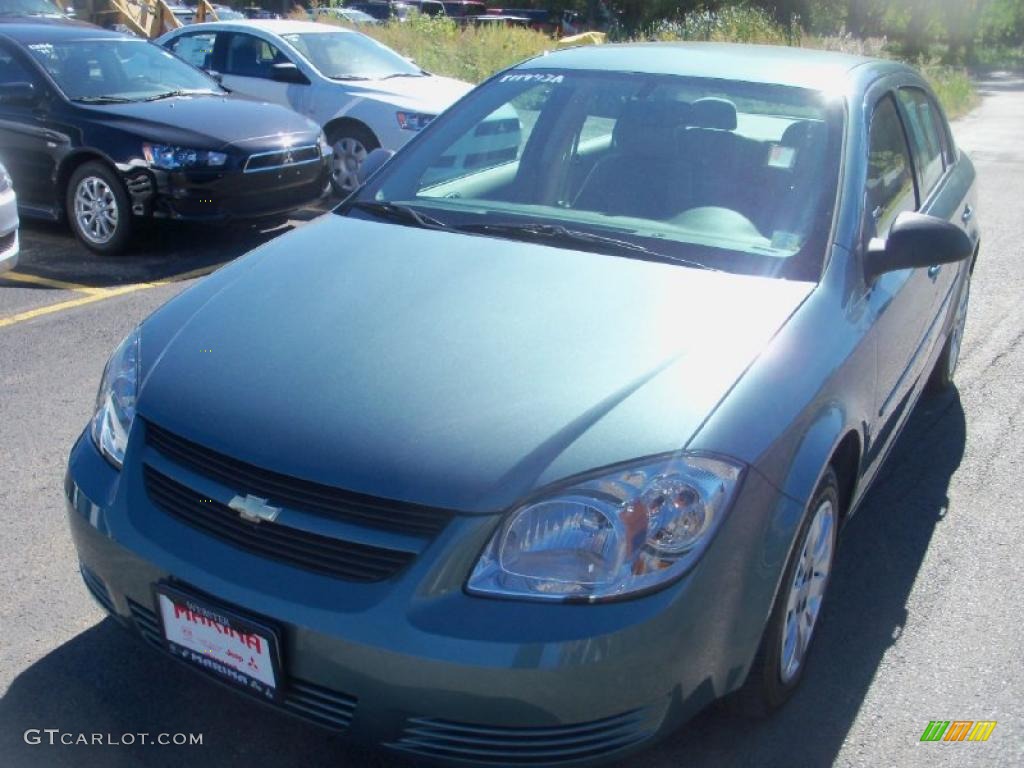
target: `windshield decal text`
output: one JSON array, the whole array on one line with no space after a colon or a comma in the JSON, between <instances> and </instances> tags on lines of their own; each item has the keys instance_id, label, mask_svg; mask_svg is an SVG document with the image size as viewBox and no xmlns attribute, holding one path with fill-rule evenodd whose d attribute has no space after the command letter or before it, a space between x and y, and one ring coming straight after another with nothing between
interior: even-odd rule
<instances>
[{"instance_id":1,"label":"windshield decal text","mask_svg":"<svg viewBox=\"0 0 1024 768\"><path fill-rule=\"evenodd\" d=\"M565 76L560 74L559 75L549 74L509 74L502 77L498 82L529 82L558 84L564 82Z\"/></svg>"}]
</instances>

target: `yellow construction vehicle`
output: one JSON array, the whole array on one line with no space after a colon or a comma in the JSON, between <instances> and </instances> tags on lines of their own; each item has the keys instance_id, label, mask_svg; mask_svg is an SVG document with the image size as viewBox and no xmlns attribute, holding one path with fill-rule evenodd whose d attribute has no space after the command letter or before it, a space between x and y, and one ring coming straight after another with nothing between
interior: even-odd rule
<instances>
[{"instance_id":1,"label":"yellow construction vehicle","mask_svg":"<svg viewBox=\"0 0 1024 768\"><path fill-rule=\"evenodd\" d=\"M73 5L75 18L104 27L112 27L120 24L136 35L149 38L154 38L183 25L165 0L54 0L63 10L69 10ZM217 12L207 0L198 0L195 9L195 22L218 20Z\"/></svg>"}]
</instances>

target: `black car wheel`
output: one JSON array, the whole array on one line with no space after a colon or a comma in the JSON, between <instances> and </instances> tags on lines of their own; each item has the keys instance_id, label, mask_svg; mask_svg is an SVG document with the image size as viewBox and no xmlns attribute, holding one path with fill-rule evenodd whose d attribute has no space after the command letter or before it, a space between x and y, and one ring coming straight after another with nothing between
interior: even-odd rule
<instances>
[{"instance_id":1,"label":"black car wheel","mask_svg":"<svg viewBox=\"0 0 1024 768\"><path fill-rule=\"evenodd\" d=\"M745 684L731 699L733 708L747 715L766 716L786 702L796 689L802 677L815 630L819 622L834 560L840 509L838 479L833 469L828 467L812 498L783 575L782 582L758 651Z\"/></svg>"},{"instance_id":2,"label":"black car wheel","mask_svg":"<svg viewBox=\"0 0 1024 768\"><path fill-rule=\"evenodd\" d=\"M70 226L75 234L88 249L101 254L114 254L124 249L131 235L132 223L130 200L123 184L114 171L101 162L88 162L77 168L71 177L67 190L66 209Z\"/></svg>"}]
</instances>

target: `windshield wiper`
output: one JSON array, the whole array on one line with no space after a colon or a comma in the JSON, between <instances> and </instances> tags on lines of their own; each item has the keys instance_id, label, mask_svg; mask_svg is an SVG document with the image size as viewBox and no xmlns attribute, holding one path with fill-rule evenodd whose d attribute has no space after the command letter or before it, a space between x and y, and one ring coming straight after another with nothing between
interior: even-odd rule
<instances>
[{"instance_id":1,"label":"windshield wiper","mask_svg":"<svg viewBox=\"0 0 1024 768\"><path fill-rule=\"evenodd\" d=\"M444 230L451 230L450 225L408 206L390 202L372 201L355 201L350 207L365 211L383 218L387 218L427 229Z\"/></svg>"},{"instance_id":2,"label":"windshield wiper","mask_svg":"<svg viewBox=\"0 0 1024 768\"><path fill-rule=\"evenodd\" d=\"M611 250L633 254L649 260L667 261L705 270L720 271L703 263L655 251L637 243L610 236L592 232L570 229L559 225L531 223L516 224L512 223L493 223L491 224L474 224L459 226L458 231L516 237L525 237L533 240L572 245L582 245L597 246L602 250Z\"/></svg>"},{"instance_id":3,"label":"windshield wiper","mask_svg":"<svg viewBox=\"0 0 1024 768\"><path fill-rule=\"evenodd\" d=\"M216 91L202 90L188 90L176 89L144 98L142 101L149 102L170 98L197 95L219 95Z\"/></svg>"},{"instance_id":4,"label":"windshield wiper","mask_svg":"<svg viewBox=\"0 0 1024 768\"><path fill-rule=\"evenodd\" d=\"M339 81L364 81L374 79L366 76L354 75L331 75L328 79Z\"/></svg>"},{"instance_id":5,"label":"windshield wiper","mask_svg":"<svg viewBox=\"0 0 1024 768\"><path fill-rule=\"evenodd\" d=\"M71 99L77 103L94 104L105 104L130 103L136 100L118 96L104 96L82 96Z\"/></svg>"},{"instance_id":6,"label":"windshield wiper","mask_svg":"<svg viewBox=\"0 0 1024 768\"><path fill-rule=\"evenodd\" d=\"M426 76L426 73L422 71L418 73L393 73L382 77L383 80L395 78L406 77L422 77Z\"/></svg>"}]
</instances>

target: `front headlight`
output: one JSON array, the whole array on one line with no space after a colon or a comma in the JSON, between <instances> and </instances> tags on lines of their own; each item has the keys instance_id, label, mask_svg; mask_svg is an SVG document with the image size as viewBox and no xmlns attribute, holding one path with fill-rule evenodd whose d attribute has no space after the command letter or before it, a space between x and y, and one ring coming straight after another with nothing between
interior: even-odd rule
<instances>
[{"instance_id":1,"label":"front headlight","mask_svg":"<svg viewBox=\"0 0 1024 768\"><path fill-rule=\"evenodd\" d=\"M552 600L601 601L661 587L689 570L704 552L727 512L741 476L742 466L729 460L699 455L683 454L624 469L573 486L549 498L536 501L517 509L501 524L484 551L467 583L468 592L488 595Z\"/></svg>"},{"instance_id":2,"label":"front headlight","mask_svg":"<svg viewBox=\"0 0 1024 768\"><path fill-rule=\"evenodd\" d=\"M105 368L97 396L95 413L92 420L90 431L93 440L100 452L119 469L122 465L128 438L135 415L140 355L140 343L139 332L137 328L124 339L111 356Z\"/></svg>"},{"instance_id":3,"label":"front headlight","mask_svg":"<svg viewBox=\"0 0 1024 768\"><path fill-rule=\"evenodd\" d=\"M164 170L175 170L194 167L223 167L227 160L227 154L220 152L194 149L182 147L148 143L143 143L142 148L146 162L152 167Z\"/></svg>"},{"instance_id":4,"label":"front headlight","mask_svg":"<svg viewBox=\"0 0 1024 768\"><path fill-rule=\"evenodd\" d=\"M426 127L436 116L431 114L400 111L396 113L397 122L402 130L419 131Z\"/></svg>"}]
</instances>

